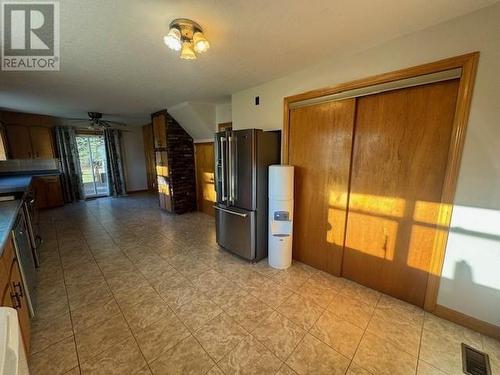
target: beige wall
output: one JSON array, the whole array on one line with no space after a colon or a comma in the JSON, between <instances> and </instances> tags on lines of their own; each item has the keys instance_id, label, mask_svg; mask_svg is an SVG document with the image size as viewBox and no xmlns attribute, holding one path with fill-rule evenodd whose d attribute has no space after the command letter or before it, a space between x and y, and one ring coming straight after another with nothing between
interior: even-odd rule
<instances>
[{"instance_id":1,"label":"beige wall","mask_svg":"<svg viewBox=\"0 0 500 375\"><path fill-rule=\"evenodd\" d=\"M232 107L230 102L228 103L218 104L216 107L216 124L227 123L232 121Z\"/></svg>"},{"instance_id":2,"label":"beige wall","mask_svg":"<svg viewBox=\"0 0 500 375\"><path fill-rule=\"evenodd\" d=\"M130 126L127 130L123 132L122 145L124 149L124 163L126 178L126 187L128 192L143 190L147 189L146 163L145 158L143 138L142 127L134 126L135 127Z\"/></svg>"},{"instance_id":3,"label":"beige wall","mask_svg":"<svg viewBox=\"0 0 500 375\"><path fill-rule=\"evenodd\" d=\"M232 115L234 128L261 127L267 129L282 129L283 98L292 94L429 62L474 51L480 51L481 55L457 190L451 232L448 243L438 303L480 319L500 326L500 3L493 6L441 24L391 41L352 56L337 56L309 68L284 77L232 95ZM260 96L260 106L254 106L254 98Z\"/></svg>"}]
</instances>

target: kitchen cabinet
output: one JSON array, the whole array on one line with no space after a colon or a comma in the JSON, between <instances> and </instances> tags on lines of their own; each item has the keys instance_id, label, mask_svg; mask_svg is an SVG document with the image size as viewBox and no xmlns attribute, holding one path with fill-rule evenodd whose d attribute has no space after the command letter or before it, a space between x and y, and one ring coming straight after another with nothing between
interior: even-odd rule
<instances>
[{"instance_id":1,"label":"kitchen cabinet","mask_svg":"<svg viewBox=\"0 0 500 375\"><path fill-rule=\"evenodd\" d=\"M198 210L212 216L215 216L213 206L216 200L216 196L214 180L215 167L214 148L213 142L207 143L199 143L195 144L195 156L196 172L197 192Z\"/></svg>"},{"instance_id":2,"label":"kitchen cabinet","mask_svg":"<svg viewBox=\"0 0 500 375\"><path fill-rule=\"evenodd\" d=\"M63 196L60 176L57 175L53 176L39 176L35 177L34 186L36 207L39 209L50 208L61 206L64 204L64 200Z\"/></svg>"},{"instance_id":3,"label":"kitchen cabinet","mask_svg":"<svg viewBox=\"0 0 500 375\"><path fill-rule=\"evenodd\" d=\"M11 125L7 125L6 128L7 141L8 145L9 155L11 159L27 159L32 158L32 151L29 132L28 127L23 126Z\"/></svg>"},{"instance_id":4,"label":"kitchen cabinet","mask_svg":"<svg viewBox=\"0 0 500 375\"><path fill-rule=\"evenodd\" d=\"M6 125L6 132L9 155L11 159L50 159L55 158L54 144L53 143L52 129L48 127L36 126L12 125Z\"/></svg>"},{"instance_id":5,"label":"kitchen cabinet","mask_svg":"<svg viewBox=\"0 0 500 375\"><path fill-rule=\"evenodd\" d=\"M29 354L31 327L30 313L28 306L18 262L14 250L14 245L11 236L7 241L0 259L0 300L1 306L13 307L17 310L20 327L26 351Z\"/></svg>"},{"instance_id":6,"label":"kitchen cabinet","mask_svg":"<svg viewBox=\"0 0 500 375\"><path fill-rule=\"evenodd\" d=\"M34 158L46 159L50 159L55 157L52 137L52 133L51 128L45 127L29 127L30 138L33 155Z\"/></svg>"},{"instance_id":7,"label":"kitchen cabinet","mask_svg":"<svg viewBox=\"0 0 500 375\"><path fill-rule=\"evenodd\" d=\"M167 147L166 140L167 139L166 134L166 127L167 127L166 123L165 114L160 112L161 113L154 114L152 117L153 134L154 146L156 148L163 148Z\"/></svg>"}]
</instances>

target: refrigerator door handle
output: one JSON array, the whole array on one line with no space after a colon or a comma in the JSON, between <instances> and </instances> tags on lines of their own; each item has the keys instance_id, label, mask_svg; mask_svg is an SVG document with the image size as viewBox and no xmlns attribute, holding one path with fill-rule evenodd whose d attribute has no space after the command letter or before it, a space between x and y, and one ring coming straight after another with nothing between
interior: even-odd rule
<instances>
[{"instance_id":1,"label":"refrigerator door handle","mask_svg":"<svg viewBox=\"0 0 500 375\"><path fill-rule=\"evenodd\" d=\"M234 203L235 198L234 193L235 179L234 175L233 144L233 137L229 135L228 140L228 162L229 178L228 199L230 203Z\"/></svg>"},{"instance_id":2,"label":"refrigerator door handle","mask_svg":"<svg viewBox=\"0 0 500 375\"><path fill-rule=\"evenodd\" d=\"M237 212L222 208L218 206L214 205L213 208L220 211L242 217L247 217L247 214L245 214Z\"/></svg>"},{"instance_id":3,"label":"refrigerator door handle","mask_svg":"<svg viewBox=\"0 0 500 375\"><path fill-rule=\"evenodd\" d=\"M221 137L220 140L221 160L222 167L221 180L222 198L221 196L222 201L226 201L228 198L226 195L226 170L225 155L226 151L225 147L226 139L225 137Z\"/></svg>"}]
</instances>

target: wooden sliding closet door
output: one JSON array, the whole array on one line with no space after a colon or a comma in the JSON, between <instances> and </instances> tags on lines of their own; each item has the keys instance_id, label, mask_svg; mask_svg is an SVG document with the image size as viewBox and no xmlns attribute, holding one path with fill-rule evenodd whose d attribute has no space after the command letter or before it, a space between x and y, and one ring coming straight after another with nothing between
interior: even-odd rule
<instances>
[{"instance_id":1,"label":"wooden sliding closet door","mask_svg":"<svg viewBox=\"0 0 500 375\"><path fill-rule=\"evenodd\" d=\"M459 81L453 80L362 97L357 100L354 145L344 257L342 273L348 278L419 306L423 306L434 243L437 231L446 229L439 226L439 210L452 129Z\"/></svg>"},{"instance_id":2,"label":"wooden sliding closet door","mask_svg":"<svg viewBox=\"0 0 500 375\"><path fill-rule=\"evenodd\" d=\"M297 108L290 111L289 149L289 163L295 167L295 191L293 253L294 258L307 264L339 276L341 271L348 187L355 108L355 99L349 99L335 102L329 102Z\"/></svg>"}]
</instances>

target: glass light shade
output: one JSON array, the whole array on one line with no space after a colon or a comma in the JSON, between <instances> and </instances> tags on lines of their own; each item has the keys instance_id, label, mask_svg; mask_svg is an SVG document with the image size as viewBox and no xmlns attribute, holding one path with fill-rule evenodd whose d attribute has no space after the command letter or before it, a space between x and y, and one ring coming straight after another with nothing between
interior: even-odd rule
<instances>
[{"instance_id":1,"label":"glass light shade","mask_svg":"<svg viewBox=\"0 0 500 375\"><path fill-rule=\"evenodd\" d=\"M194 48L197 53L202 53L208 50L210 46L209 42L208 41L205 37L202 32L196 31L193 36L193 40Z\"/></svg>"},{"instance_id":2,"label":"glass light shade","mask_svg":"<svg viewBox=\"0 0 500 375\"><path fill-rule=\"evenodd\" d=\"M182 48L180 58L182 59L191 60L196 59L196 55L189 41L184 41L182 44Z\"/></svg>"},{"instance_id":3,"label":"glass light shade","mask_svg":"<svg viewBox=\"0 0 500 375\"><path fill-rule=\"evenodd\" d=\"M168 34L164 37L164 42L170 49L178 51L181 50L181 36L180 31L176 28L175 27L170 29Z\"/></svg>"}]
</instances>

